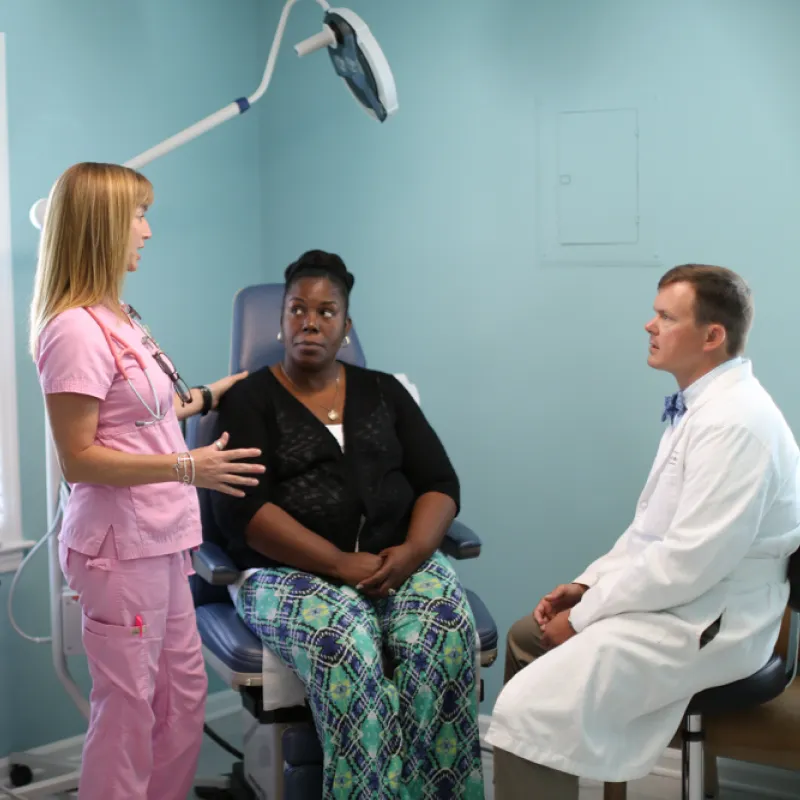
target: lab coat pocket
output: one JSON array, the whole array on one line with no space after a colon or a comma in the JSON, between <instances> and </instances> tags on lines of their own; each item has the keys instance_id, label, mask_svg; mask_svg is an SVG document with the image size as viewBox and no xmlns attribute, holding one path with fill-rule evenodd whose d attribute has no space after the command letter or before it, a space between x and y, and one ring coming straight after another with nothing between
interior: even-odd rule
<instances>
[{"instance_id":1,"label":"lab coat pocket","mask_svg":"<svg viewBox=\"0 0 800 800\"><path fill-rule=\"evenodd\" d=\"M154 690L163 632L151 629L145 623L141 628L128 625L115 625L99 622L83 614L83 642L93 683L93 691L101 702L107 698L113 705L121 695L133 699L151 702Z\"/></svg>"},{"instance_id":2,"label":"lab coat pocket","mask_svg":"<svg viewBox=\"0 0 800 800\"><path fill-rule=\"evenodd\" d=\"M699 648L701 650L713 641L717 636L721 628L723 619L723 614L719 614L721 615L712 623L703 630L699 638Z\"/></svg>"}]
</instances>

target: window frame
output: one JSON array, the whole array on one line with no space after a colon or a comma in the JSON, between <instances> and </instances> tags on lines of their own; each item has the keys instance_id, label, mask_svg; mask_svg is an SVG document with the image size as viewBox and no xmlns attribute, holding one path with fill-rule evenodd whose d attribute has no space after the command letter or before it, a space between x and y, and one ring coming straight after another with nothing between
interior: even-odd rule
<instances>
[{"instance_id":1,"label":"window frame","mask_svg":"<svg viewBox=\"0 0 800 800\"><path fill-rule=\"evenodd\" d=\"M14 299L13 288L9 162L9 144L6 67L6 36L0 31L0 377L0 489L4 511L0 521L0 573L16 569L21 560L23 552L32 543L23 541L22 530L20 462L19 455Z\"/></svg>"}]
</instances>

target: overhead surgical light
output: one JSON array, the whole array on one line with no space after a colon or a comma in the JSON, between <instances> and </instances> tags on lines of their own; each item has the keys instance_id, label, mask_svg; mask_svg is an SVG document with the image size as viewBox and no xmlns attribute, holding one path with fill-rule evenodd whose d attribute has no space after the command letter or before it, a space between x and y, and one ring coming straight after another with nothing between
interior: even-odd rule
<instances>
[{"instance_id":1,"label":"overhead surgical light","mask_svg":"<svg viewBox=\"0 0 800 800\"><path fill-rule=\"evenodd\" d=\"M399 109L395 81L388 63L378 43L363 20L351 10L343 8L332 9L325 0L315 0L325 11L322 31L294 46L300 58L327 47L336 74L341 77L352 94L372 118L384 122ZM230 104L128 161L125 166L138 169L228 120L244 113L262 97L270 83L290 12L298 0L287 0L282 11L261 83L251 96L239 98ZM44 222L47 200L42 198L33 205L29 214L32 224L40 230Z\"/></svg>"},{"instance_id":2,"label":"overhead surgical light","mask_svg":"<svg viewBox=\"0 0 800 800\"><path fill-rule=\"evenodd\" d=\"M396 88L390 67L379 45L361 18L349 9L335 9L326 11L322 32L295 46L298 55L303 56L327 46L335 71L345 82L349 89L371 116L383 122L398 109Z\"/></svg>"}]
</instances>

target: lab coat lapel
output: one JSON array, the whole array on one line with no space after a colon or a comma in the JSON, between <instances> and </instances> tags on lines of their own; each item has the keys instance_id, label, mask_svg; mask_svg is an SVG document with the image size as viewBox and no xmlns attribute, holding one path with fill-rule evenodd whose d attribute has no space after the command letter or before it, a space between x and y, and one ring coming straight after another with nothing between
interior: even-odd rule
<instances>
[{"instance_id":1,"label":"lab coat lapel","mask_svg":"<svg viewBox=\"0 0 800 800\"><path fill-rule=\"evenodd\" d=\"M654 463L640 499L646 500L654 491L664 467L668 464L671 457L684 437L688 420L710 401L722 394L737 382L749 378L751 373L749 361L728 370L712 381L691 404L673 430L666 429Z\"/></svg>"}]
</instances>

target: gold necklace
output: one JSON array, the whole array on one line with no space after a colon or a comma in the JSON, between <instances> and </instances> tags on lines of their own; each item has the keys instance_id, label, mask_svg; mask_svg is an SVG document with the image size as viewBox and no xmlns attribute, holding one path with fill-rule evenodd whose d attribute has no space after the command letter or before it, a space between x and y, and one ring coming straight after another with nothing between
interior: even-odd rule
<instances>
[{"instance_id":1,"label":"gold necklace","mask_svg":"<svg viewBox=\"0 0 800 800\"><path fill-rule=\"evenodd\" d=\"M335 380L335 392L333 408L329 408L316 400L312 401L327 412L327 416L330 421L334 423L338 421L340 417L339 413L335 410L336 402L338 398L340 379L340 373L337 373ZM280 365L280 370L298 394L303 394L303 393L287 373L282 363Z\"/></svg>"}]
</instances>

